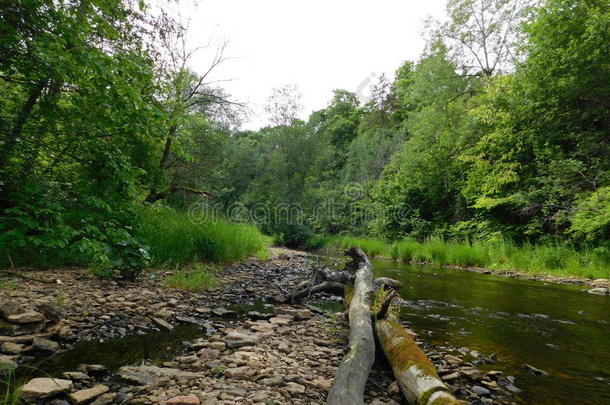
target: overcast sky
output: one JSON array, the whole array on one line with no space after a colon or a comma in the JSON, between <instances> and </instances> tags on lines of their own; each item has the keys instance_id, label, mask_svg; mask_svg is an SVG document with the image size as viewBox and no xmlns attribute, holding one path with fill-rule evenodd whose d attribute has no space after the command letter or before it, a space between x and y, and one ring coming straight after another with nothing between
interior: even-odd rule
<instances>
[{"instance_id":1,"label":"overcast sky","mask_svg":"<svg viewBox=\"0 0 610 405\"><path fill-rule=\"evenodd\" d=\"M181 0L170 5L172 14L180 13L183 19L190 21L189 42L194 46L205 44L210 40L217 45L225 40L229 42L225 55L232 57L215 71L214 79L233 79L221 85L235 98L247 103L253 112L249 122L244 123L243 128L255 129L267 123L263 107L273 88L290 83L297 84L303 94L301 118L306 118L311 111L325 107L332 96L332 90L341 88L366 95L369 86L382 72L392 78L395 71L404 60L416 60L425 45L422 36L425 20L428 16L443 17L446 0L379 0L373 1L351 0L310 0L302 1L280 0ZM200 51L193 60L192 68L197 71L205 71L214 52L213 45L206 50Z\"/></svg>"}]
</instances>

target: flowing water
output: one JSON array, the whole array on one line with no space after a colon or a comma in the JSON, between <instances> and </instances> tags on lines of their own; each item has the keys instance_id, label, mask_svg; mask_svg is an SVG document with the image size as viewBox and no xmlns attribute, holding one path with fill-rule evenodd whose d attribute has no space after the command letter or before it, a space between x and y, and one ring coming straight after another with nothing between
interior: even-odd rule
<instances>
[{"instance_id":1,"label":"flowing water","mask_svg":"<svg viewBox=\"0 0 610 405\"><path fill-rule=\"evenodd\" d=\"M487 355L496 354L499 363L480 367L486 370L499 370L516 378L515 385L523 391L516 395L518 403L544 405L567 404L610 404L610 297L587 294L582 286L551 284L455 270L405 264L384 260L374 260L375 275L390 277L404 282L400 294L407 302L402 305L401 316L418 333L425 336L430 343L461 348ZM529 375L521 366L525 363L546 371L548 376Z\"/></svg>"}]
</instances>

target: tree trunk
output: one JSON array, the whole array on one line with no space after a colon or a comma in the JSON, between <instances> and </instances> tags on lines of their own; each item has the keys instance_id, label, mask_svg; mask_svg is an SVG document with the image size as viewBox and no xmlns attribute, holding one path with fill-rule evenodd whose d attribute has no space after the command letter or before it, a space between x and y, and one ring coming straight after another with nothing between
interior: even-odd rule
<instances>
[{"instance_id":1,"label":"tree trunk","mask_svg":"<svg viewBox=\"0 0 610 405\"><path fill-rule=\"evenodd\" d=\"M373 281L372 267L368 259L362 250L358 248L352 248L345 253L353 258L352 264L356 269L356 273L353 296L349 306L350 334L349 339L349 351L342 361L337 371L327 399L327 405L361 405L364 401L363 397L367 379L375 357L375 345L371 318L370 314L372 295L374 290Z\"/></svg>"},{"instance_id":2,"label":"tree trunk","mask_svg":"<svg viewBox=\"0 0 610 405\"><path fill-rule=\"evenodd\" d=\"M410 404L425 405L456 405L464 403L456 399L437 374L435 367L404 328L395 319L378 319L375 324L377 336L385 355L392 367L395 376L402 392Z\"/></svg>"}]
</instances>

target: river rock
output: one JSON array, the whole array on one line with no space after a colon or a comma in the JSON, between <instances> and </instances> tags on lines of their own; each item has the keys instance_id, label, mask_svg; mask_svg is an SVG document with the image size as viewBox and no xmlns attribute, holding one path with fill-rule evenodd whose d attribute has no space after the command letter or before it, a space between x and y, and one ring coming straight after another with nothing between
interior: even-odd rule
<instances>
[{"instance_id":1,"label":"river rock","mask_svg":"<svg viewBox=\"0 0 610 405\"><path fill-rule=\"evenodd\" d=\"M210 342L209 347L211 349L219 351L224 351L226 348L226 343L221 341L212 341L214 342Z\"/></svg>"},{"instance_id":2,"label":"river rock","mask_svg":"<svg viewBox=\"0 0 610 405\"><path fill-rule=\"evenodd\" d=\"M227 309L223 307L219 307L211 310L211 313L216 316L223 317L228 317L236 315L236 312L232 310Z\"/></svg>"},{"instance_id":3,"label":"river rock","mask_svg":"<svg viewBox=\"0 0 610 405\"><path fill-rule=\"evenodd\" d=\"M29 323L21 324L14 324L10 323L0 322L0 335L19 336L28 335L37 333L41 332L44 328L44 322Z\"/></svg>"},{"instance_id":4,"label":"river rock","mask_svg":"<svg viewBox=\"0 0 610 405\"><path fill-rule=\"evenodd\" d=\"M215 360L219 357L220 353L220 351L216 349L210 348L205 348L196 353L198 354L200 359L204 361L208 361ZM221 343L225 345L224 341L219 343ZM219 342L215 342L213 343L217 343Z\"/></svg>"},{"instance_id":5,"label":"river rock","mask_svg":"<svg viewBox=\"0 0 610 405\"><path fill-rule=\"evenodd\" d=\"M81 404L89 401L109 391L109 387L105 385L99 384L91 388L80 390L70 394L69 396L72 401L76 404Z\"/></svg>"},{"instance_id":6,"label":"river rock","mask_svg":"<svg viewBox=\"0 0 610 405\"><path fill-rule=\"evenodd\" d=\"M0 355L0 370L9 369L13 369L17 367L17 365L13 360L12 358L4 355Z\"/></svg>"},{"instance_id":7,"label":"river rock","mask_svg":"<svg viewBox=\"0 0 610 405\"><path fill-rule=\"evenodd\" d=\"M18 304L14 302L5 302L1 304L0 305L0 315L3 319L8 320L10 316L19 314L24 312L23 308Z\"/></svg>"},{"instance_id":8,"label":"river rock","mask_svg":"<svg viewBox=\"0 0 610 405\"><path fill-rule=\"evenodd\" d=\"M48 353L53 353L59 350L59 346L60 347L58 343L48 339L40 337L34 337L33 340L32 344L34 348L40 351Z\"/></svg>"},{"instance_id":9,"label":"river rock","mask_svg":"<svg viewBox=\"0 0 610 405\"><path fill-rule=\"evenodd\" d=\"M234 332L230 332L225 338L225 342L227 347L231 349L235 349L240 347L256 345L260 342L260 337L258 334L248 333Z\"/></svg>"},{"instance_id":10,"label":"river rock","mask_svg":"<svg viewBox=\"0 0 610 405\"><path fill-rule=\"evenodd\" d=\"M522 368L526 370L529 373L533 375L544 376L548 375L548 373L531 365L527 364L522 364Z\"/></svg>"},{"instance_id":11,"label":"river rock","mask_svg":"<svg viewBox=\"0 0 610 405\"><path fill-rule=\"evenodd\" d=\"M184 378L189 379L200 377L203 375L172 368L165 368L154 366L123 366L117 372L117 376L127 382L140 385L150 385L155 383L161 378L165 377L171 379L180 379Z\"/></svg>"},{"instance_id":12,"label":"river rock","mask_svg":"<svg viewBox=\"0 0 610 405\"><path fill-rule=\"evenodd\" d=\"M62 373L62 377L69 379L73 381L85 381L90 380L90 376L82 372L66 372Z\"/></svg>"},{"instance_id":13,"label":"river rock","mask_svg":"<svg viewBox=\"0 0 610 405\"><path fill-rule=\"evenodd\" d=\"M4 342L0 347L0 352L4 353L5 354L10 354L14 355L18 354L22 351L24 347L23 345L11 342Z\"/></svg>"},{"instance_id":14,"label":"river rock","mask_svg":"<svg viewBox=\"0 0 610 405\"><path fill-rule=\"evenodd\" d=\"M286 389L290 394L292 396L297 396L305 392L305 387L302 385L298 384L294 382L288 382L286 385Z\"/></svg>"},{"instance_id":15,"label":"river rock","mask_svg":"<svg viewBox=\"0 0 610 405\"><path fill-rule=\"evenodd\" d=\"M155 317L153 317L152 320L159 326L164 329L169 330L167 331L172 331L174 327L168 322L163 319Z\"/></svg>"},{"instance_id":16,"label":"river rock","mask_svg":"<svg viewBox=\"0 0 610 405\"><path fill-rule=\"evenodd\" d=\"M110 392L101 395L94 400L91 405L107 405L113 402L117 396L117 394L115 393Z\"/></svg>"},{"instance_id":17,"label":"river rock","mask_svg":"<svg viewBox=\"0 0 610 405\"><path fill-rule=\"evenodd\" d=\"M480 396L488 396L490 395L490 391L486 388L482 387L478 385L476 385L471 388L471 391Z\"/></svg>"},{"instance_id":18,"label":"river rock","mask_svg":"<svg viewBox=\"0 0 610 405\"><path fill-rule=\"evenodd\" d=\"M23 386L20 394L21 398L27 401L43 398L47 398L71 389L73 385L72 381L63 379L43 378L34 378Z\"/></svg>"},{"instance_id":19,"label":"river rock","mask_svg":"<svg viewBox=\"0 0 610 405\"><path fill-rule=\"evenodd\" d=\"M44 302L37 305L36 309L41 313L49 320L54 323L57 323L63 318L64 314L57 306L49 302Z\"/></svg>"},{"instance_id":20,"label":"river rock","mask_svg":"<svg viewBox=\"0 0 610 405\"><path fill-rule=\"evenodd\" d=\"M462 368L459 370L461 374L467 377L472 381L478 381L482 379L483 375L482 371L476 368L472 367L473 368Z\"/></svg>"},{"instance_id":21,"label":"river rock","mask_svg":"<svg viewBox=\"0 0 610 405\"><path fill-rule=\"evenodd\" d=\"M11 315L8 316L8 321L12 323L24 324L43 322L47 319L45 317L42 313L34 311L29 311L23 313Z\"/></svg>"},{"instance_id":22,"label":"river rock","mask_svg":"<svg viewBox=\"0 0 610 405\"><path fill-rule=\"evenodd\" d=\"M198 397L194 394L190 394L188 395L175 397L168 400L165 404L168 405L199 405L200 401Z\"/></svg>"},{"instance_id":23,"label":"river rock","mask_svg":"<svg viewBox=\"0 0 610 405\"><path fill-rule=\"evenodd\" d=\"M610 289L605 287L596 287L598 288L589 289L587 292L591 294L602 295L610 295Z\"/></svg>"}]
</instances>

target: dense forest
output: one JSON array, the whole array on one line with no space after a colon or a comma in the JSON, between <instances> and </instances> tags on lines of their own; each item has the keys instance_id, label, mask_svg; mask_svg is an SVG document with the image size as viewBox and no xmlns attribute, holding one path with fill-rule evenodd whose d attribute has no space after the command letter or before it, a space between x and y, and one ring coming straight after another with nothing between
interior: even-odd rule
<instances>
[{"instance_id":1,"label":"dense forest","mask_svg":"<svg viewBox=\"0 0 610 405\"><path fill-rule=\"evenodd\" d=\"M211 66L193 66L183 26L162 13L151 11L142 0L25 0L3 1L0 7L0 265L95 264L102 272L119 267L127 274L151 262L188 260L189 251L181 258L159 252L155 240L162 233L191 238L186 230L207 224L213 230L187 242L173 241L175 250L190 244L204 257L220 261L238 258L268 243L255 227L281 244L314 248L326 242L328 235L360 235L390 241L409 239L423 241L504 241L519 245L569 245L573 249L593 251L610 262L610 10L609 0L448 0L446 21L429 21L426 47L419 59L398 65L394 78L380 77L367 99L346 90L335 90L326 108L313 112L306 121L299 119L299 89L289 85L273 90L267 108L271 125L256 131L240 131L238 123L246 108L209 79L209 71L222 68L225 48L219 48ZM243 250L217 253L220 239Z\"/></svg>"}]
</instances>

